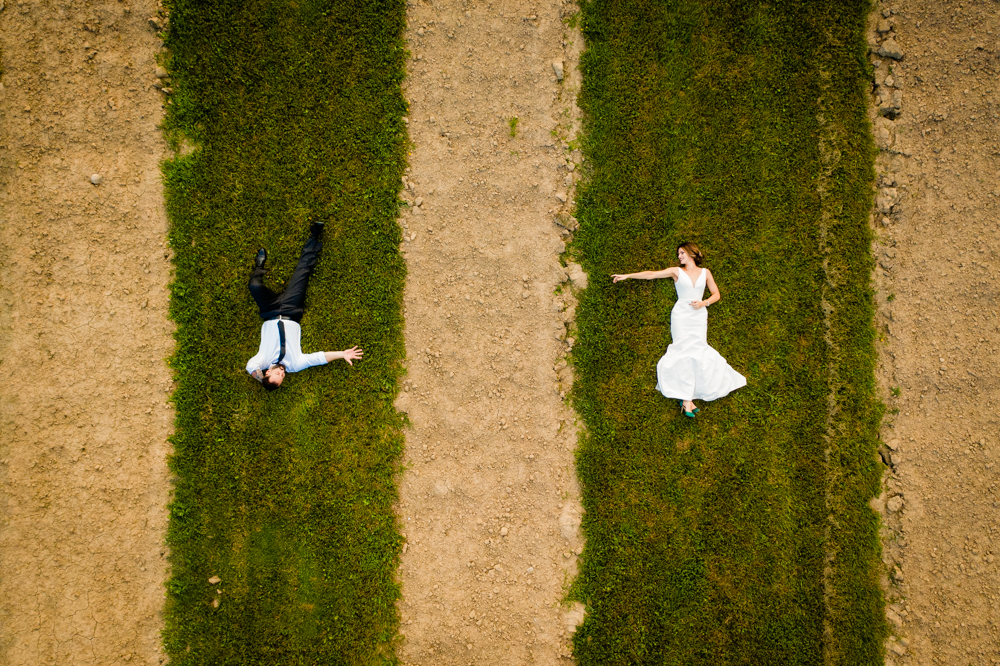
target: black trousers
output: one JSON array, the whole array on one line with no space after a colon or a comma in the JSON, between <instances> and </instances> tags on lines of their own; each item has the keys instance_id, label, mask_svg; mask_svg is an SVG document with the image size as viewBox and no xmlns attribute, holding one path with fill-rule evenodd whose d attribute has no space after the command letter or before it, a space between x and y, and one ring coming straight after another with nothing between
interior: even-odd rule
<instances>
[{"instance_id":1,"label":"black trousers","mask_svg":"<svg viewBox=\"0 0 1000 666\"><path fill-rule=\"evenodd\" d=\"M297 265L283 292L278 294L264 285L263 278L266 272L265 268L255 268L250 277L248 288L258 307L261 319L266 321L280 316L287 317L297 322L301 320L304 310L308 281L316 266L323 243L317 237L310 237L303 248Z\"/></svg>"}]
</instances>

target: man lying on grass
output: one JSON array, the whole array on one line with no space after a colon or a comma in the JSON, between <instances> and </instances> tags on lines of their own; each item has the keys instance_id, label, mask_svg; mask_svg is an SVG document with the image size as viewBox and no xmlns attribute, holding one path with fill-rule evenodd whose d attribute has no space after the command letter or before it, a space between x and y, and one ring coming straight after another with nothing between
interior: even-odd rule
<instances>
[{"instance_id":1,"label":"man lying on grass","mask_svg":"<svg viewBox=\"0 0 1000 666\"><path fill-rule=\"evenodd\" d=\"M282 294L277 294L264 285L263 278L267 271L264 267L267 256L266 249L260 248L255 259L255 267L250 278L248 288L257 305L262 321L260 346L257 354L246 365L247 372L261 383L267 391L273 391L280 387L286 373L297 372L306 368L327 363L337 359L343 359L350 365L363 356L363 351L357 346L343 351L302 354L300 345L301 329L299 323L303 314L308 280L315 268L322 245L320 238L324 226L321 222L312 224L310 236L303 249L297 265Z\"/></svg>"}]
</instances>

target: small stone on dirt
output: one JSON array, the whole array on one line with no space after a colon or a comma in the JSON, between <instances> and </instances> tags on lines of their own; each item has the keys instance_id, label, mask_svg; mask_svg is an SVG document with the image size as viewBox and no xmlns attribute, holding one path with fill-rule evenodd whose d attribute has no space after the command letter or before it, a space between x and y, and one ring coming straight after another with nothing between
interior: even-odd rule
<instances>
[{"instance_id":1,"label":"small stone on dirt","mask_svg":"<svg viewBox=\"0 0 1000 666\"><path fill-rule=\"evenodd\" d=\"M573 286L579 289L585 289L588 283L588 279L586 274L580 265L570 262L567 266L567 273L569 278L573 284Z\"/></svg>"},{"instance_id":2,"label":"small stone on dirt","mask_svg":"<svg viewBox=\"0 0 1000 666\"><path fill-rule=\"evenodd\" d=\"M876 201L876 205L880 213L885 214L890 213L897 200L898 194L897 190L894 188L884 188L877 197Z\"/></svg>"},{"instance_id":3,"label":"small stone on dirt","mask_svg":"<svg viewBox=\"0 0 1000 666\"><path fill-rule=\"evenodd\" d=\"M500 529L500 534L503 538L504 537L508 535L508 527L504 527Z\"/></svg>"},{"instance_id":4,"label":"small stone on dirt","mask_svg":"<svg viewBox=\"0 0 1000 666\"><path fill-rule=\"evenodd\" d=\"M897 437L893 439L889 440L886 444L890 450L895 451L899 450L900 441Z\"/></svg>"},{"instance_id":5,"label":"small stone on dirt","mask_svg":"<svg viewBox=\"0 0 1000 666\"><path fill-rule=\"evenodd\" d=\"M564 618L566 630L573 634L583 622L585 617L585 608L581 602L574 602L570 609L565 612Z\"/></svg>"},{"instance_id":6,"label":"small stone on dirt","mask_svg":"<svg viewBox=\"0 0 1000 666\"><path fill-rule=\"evenodd\" d=\"M878 53L880 56L889 58L897 61L903 59L903 53L897 42L893 38L889 38L882 43L878 49Z\"/></svg>"},{"instance_id":7,"label":"small stone on dirt","mask_svg":"<svg viewBox=\"0 0 1000 666\"><path fill-rule=\"evenodd\" d=\"M569 200L566 194L562 192L556 192L555 196L561 203L565 203Z\"/></svg>"},{"instance_id":8,"label":"small stone on dirt","mask_svg":"<svg viewBox=\"0 0 1000 666\"><path fill-rule=\"evenodd\" d=\"M161 66L157 66L155 71L155 75L158 79L162 79L166 78L170 75L165 68Z\"/></svg>"},{"instance_id":9,"label":"small stone on dirt","mask_svg":"<svg viewBox=\"0 0 1000 666\"><path fill-rule=\"evenodd\" d=\"M555 221L556 225L573 232L579 228L579 224L576 218L564 211L557 214Z\"/></svg>"},{"instance_id":10,"label":"small stone on dirt","mask_svg":"<svg viewBox=\"0 0 1000 666\"><path fill-rule=\"evenodd\" d=\"M895 124L887 118L880 116L875 119L873 125L876 142L880 149L887 150L894 144L894 134Z\"/></svg>"},{"instance_id":11,"label":"small stone on dirt","mask_svg":"<svg viewBox=\"0 0 1000 666\"><path fill-rule=\"evenodd\" d=\"M876 143L881 150L887 150L892 147L893 138L890 132L885 128L876 126L874 134L875 134Z\"/></svg>"},{"instance_id":12,"label":"small stone on dirt","mask_svg":"<svg viewBox=\"0 0 1000 666\"><path fill-rule=\"evenodd\" d=\"M563 61L552 61L552 67L557 80L557 81L561 82L564 77L564 65Z\"/></svg>"},{"instance_id":13,"label":"small stone on dirt","mask_svg":"<svg viewBox=\"0 0 1000 666\"><path fill-rule=\"evenodd\" d=\"M895 119L900 113L902 101L902 96L901 91L884 87L879 94L879 98L878 111L879 115L891 119Z\"/></svg>"},{"instance_id":14,"label":"small stone on dirt","mask_svg":"<svg viewBox=\"0 0 1000 666\"><path fill-rule=\"evenodd\" d=\"M103 179L101 175L96 173L91 175L90 182L94 185L99 185L102 183Z\"/></svg>"},{"instance_id":15,"label":"small stone on dirt","mask_svg":"<svg viewBox=\"0 0 1000 666\"><path fill-rule=\"evenodd\" d=\"M893 513L897 513L903 508L904 502L901 496L894 496L887 501L886 506L889 512Z\"/></svg>"}]
</instances>

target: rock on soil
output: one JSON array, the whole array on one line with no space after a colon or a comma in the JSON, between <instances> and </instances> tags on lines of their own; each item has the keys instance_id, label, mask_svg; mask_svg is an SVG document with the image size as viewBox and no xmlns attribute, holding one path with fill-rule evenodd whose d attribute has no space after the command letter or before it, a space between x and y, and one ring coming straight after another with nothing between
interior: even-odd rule
<instances>
[{"instance_id":1,"label":"rock on soil","mask_svg":"<svg viewBox=\"0 0 1000 666\"><path fill-rule=\"evenodd\" d=\"M887 57L894 60L902 60L903 54L899 46L893 38L889 38L881 44L878 50L878 54L883 57Z\"/></svg>"}]
</instances>

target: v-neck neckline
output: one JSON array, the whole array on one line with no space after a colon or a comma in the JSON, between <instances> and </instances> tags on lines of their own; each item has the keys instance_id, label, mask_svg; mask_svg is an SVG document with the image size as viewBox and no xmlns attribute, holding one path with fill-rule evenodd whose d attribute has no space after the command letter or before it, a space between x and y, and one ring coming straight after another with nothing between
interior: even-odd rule
<instances>
[{"instance_id":1,"label":"v-neck neckline","mask_svg":"<svg viewBox=\"0 0 1000 666\"><path fill-rule=\"evenodd\" d=\"M681 267L681 272L686 276L687 276L692 287L695 287L696 280L692 280L685 270ZM697 279L699 280L706 269L702 268L699 274Z\"/></svg>"}]
</instances>

